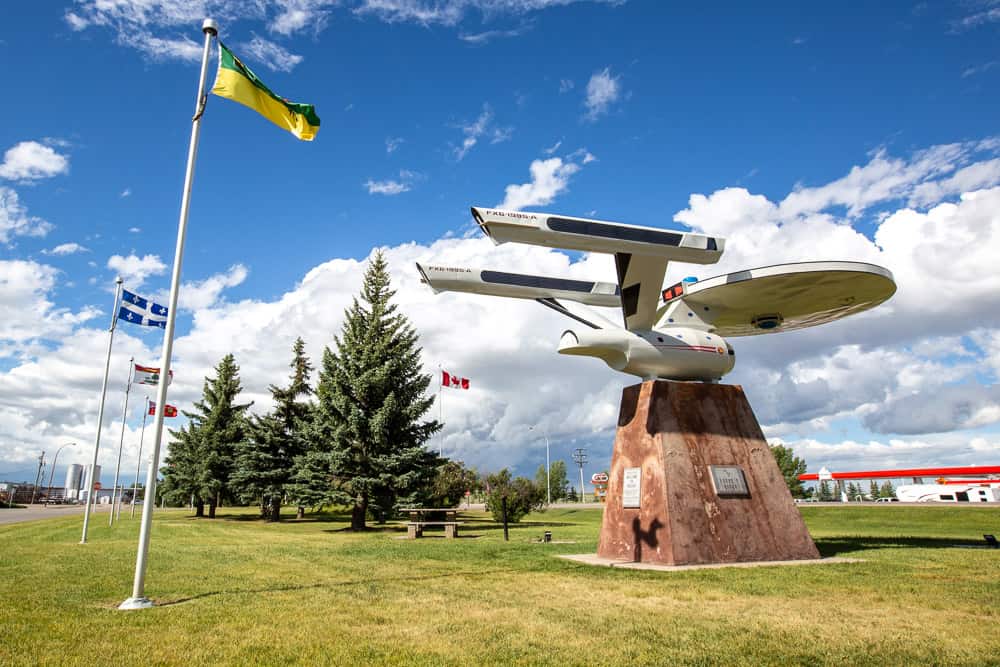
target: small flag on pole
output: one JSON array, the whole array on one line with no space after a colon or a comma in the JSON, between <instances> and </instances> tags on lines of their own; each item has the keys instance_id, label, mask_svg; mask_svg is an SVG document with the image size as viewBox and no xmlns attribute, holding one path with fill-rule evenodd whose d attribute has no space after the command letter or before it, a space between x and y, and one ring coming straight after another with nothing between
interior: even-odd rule
<instances>
[{"instance_id":1,"label":"small flag on pole","mask_svg":"<svg viewBox=\"0 0 1000 667\"><path fill-rule=\"evenodd\" d=\"M449 387L459 388L468 390L470 386L470 382L468 378L460 378L445 371L442 371L442 386Z\"/></svg>"},{"instance_id":2,"label":"small flag on pole","mask_svg":"<svg viewBox=\"0 0 1000 667\"><path fill-rule=\"evenodd\" d=\"M117 319L126 321L138 325L153 326L165 329L168 309L161 305L127 290L123 290L121 303Z\"/></svg>"},{"instance_id":3,"label":"small flag on pole","mask_svg":"<svg viewBox=\"0 0 1000 667\"><path fill-rule=\"evenodd\" d=\"M168 404L165 404L164 417L169 418L177 417L178 411L176 407ZM153 401L149 401L148 406L148 416L155 416L156 407L156 403Z\"/></svg>"},{"instance_id":4,"label":"small flag on pole","mask_svg":"<svg viewBox=\"0 0 1000 667\"><path fill-rule=\"evenodd\" d=\"M159 384L160 372L160 368L146 367L135 363L135 372L133 378L133 384L140 384L155 386ZM168 385L172 382L173 371L170 371Z\"/></svg>"},{"instance_id":5,"label":"small flag on pole","mask_svg":"<svg viewBox=\"0 0 1000 667\"><path fill-rule=\"evenodd\" d=\"M320 121L313 105L290 102L274 93L237 57L219 41L219 62L216 79L211 92L215 95L235 101L254 110L278 126L289 131L300 140L311 141L319 131Z\"/></svg>"}]
</instances>

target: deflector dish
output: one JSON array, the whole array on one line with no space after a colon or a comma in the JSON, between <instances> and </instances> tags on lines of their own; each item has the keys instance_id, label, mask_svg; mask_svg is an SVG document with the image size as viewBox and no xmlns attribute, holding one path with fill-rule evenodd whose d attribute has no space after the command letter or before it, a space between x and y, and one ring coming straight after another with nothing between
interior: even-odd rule
<instances>
[{"instance_id":1,"label":"deflector dish","mask_svg":"<svg viewBox=\"0 0 1000 667\"><path fill-rule=\"evenodd\" d=\"M827 323L873 308L891 297L897 288L888 269L867 263L836 261L819 261L769 266L730 273L694 283L684 284L682 299L687 308L670 308L670 301L663 309L673 311L666 324L683 323L685 318L697 317L709 325L709 329L722 336L734 337L800 329Z\"/></svg>"}]
</instances>

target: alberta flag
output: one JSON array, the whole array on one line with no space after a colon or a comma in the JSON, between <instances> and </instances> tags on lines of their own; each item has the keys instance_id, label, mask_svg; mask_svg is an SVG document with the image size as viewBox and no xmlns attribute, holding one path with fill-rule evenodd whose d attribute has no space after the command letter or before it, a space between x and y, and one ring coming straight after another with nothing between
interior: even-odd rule
<instances>
[{"instance_id":1,"label":"alberta flag","mask_svg":"<svg viewBox=\"0 0 1000 667\"><path fill-rule=\"evenodd\" d=\"M122 301L117 318L134 324L165 328L168 309L161 305L123 289Z\"/></svg>"}]
</instances>

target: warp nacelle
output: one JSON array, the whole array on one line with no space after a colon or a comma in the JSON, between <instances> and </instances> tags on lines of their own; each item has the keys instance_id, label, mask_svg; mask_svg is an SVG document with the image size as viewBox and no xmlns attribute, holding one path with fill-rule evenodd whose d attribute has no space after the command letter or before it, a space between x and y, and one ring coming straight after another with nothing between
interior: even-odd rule
<instances>
[{"instance_id":1,"label":"warp nacelle","mask_svg":"<svg viewBox=\"0 0 1000 667\"><path fill-rule=\"evenodd\" d=\"M543 213L491 209L472 207L472 215L483 232L497 244L513 242L562 249L613 254L624 253L663 257L676 261L699 264L711 264L717 262L724 252L725 239L687 232Z\"/></svg>"},{"instance_id":2,"label":"warp nacelle","mask_svg":"<svg viewBox=\"0 0 1000 667\"><path fill-rule=\"evenodd\" d=\"M602 360L612 369L644 378L667 378L681 380L716 381L732 370L735 364L735 351L721 336L694 329L675 327L665 331L629 331L622 329L601 329L579 328L566 330L559 341L558 352L562 354L597 357Z\"/></svg>"}]
</instances>

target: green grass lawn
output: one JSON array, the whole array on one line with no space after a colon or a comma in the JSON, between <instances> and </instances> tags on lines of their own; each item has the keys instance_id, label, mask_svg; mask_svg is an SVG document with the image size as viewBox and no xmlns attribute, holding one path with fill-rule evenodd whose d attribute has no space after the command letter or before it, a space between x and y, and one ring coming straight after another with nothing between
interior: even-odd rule
<instances>
[{"instance_id":1,"label":"green grass lawn","mask_svg":"<svg viewBox=\"0 0 1000 667\"><path fill-rule=\"evenodd\" d=\"M468 513L462 539L405 540L402 524L353 535L343 515L266 525L247 511L197 521L184 511L159 512L154 527L146 592L161 605L146 611L120 612L114 609L131 591L139 520L125 519L111 530L101 520L92 524L89 545L79 545L79 517L0 527L0 664L235 664L412 664L437 665L542 664L562 665L793 664L867 665L996 664L1000 661L1000 551L962 547L982 542L982 533L1000 534L1000 507L806 507L801 509L823 555L862 558L864 563L661 573L589 567L554 558L554 554L595 552L601 510L556 510L529 516L504 544L501 529L480 513ZM537 542L545 529L569 544Z\"/></svg>"}]
</instances>

